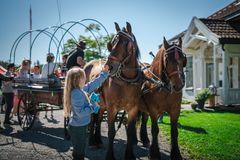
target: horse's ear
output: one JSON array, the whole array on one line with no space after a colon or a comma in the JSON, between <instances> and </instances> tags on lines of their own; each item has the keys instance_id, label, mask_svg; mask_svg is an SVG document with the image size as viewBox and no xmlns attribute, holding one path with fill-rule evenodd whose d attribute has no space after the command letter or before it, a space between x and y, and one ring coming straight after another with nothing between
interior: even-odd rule
<instances>
[{"instance_id":1,"label":"horse's ear","mask_svg":"<svg viewBox=\"0 0 240 160\"><path fill-rule=\"evenodd\" d=\"M122 30L123 32L127 33L127 31L125 27L123 27Z\"/></svg>"},{"instance_id":2,"label":"horse's ear","mask_svg":"<svg viewBox=\"0 0 240 160\"><path fill-rule=\"evenodd\" d=\"M164 48L169 48L169 44L164 36L163 39Z\"/></svg>"},{"instance_id":3,"label":"horse's ear","mask_svg":"<svg viewBox=\"0 0 240 160\"><path fill-rule=\"evenodd\" d=\"M120 31L120 27L119 27L118 23L114 22L116 31L119 32Z\"/></svg>"},{"instance_id":4,"label":"horse's ear","mask_svg":"<svg viewBox=\"0 0 240 160\"><path fill-rule=\"evenodd\" d=\"M112 46L111 42L108 42L107 44L107 48L110 53L112 50Z\"/></svg>"},{"instance_id":5,"label":"horse's ear","mask_svg":"<svg viewBox=\"0 0 240 160\"><path fill-rule=\"evenodd\" d=\"M132 29L130 23L126 22L126 26L128 34L132 35Z\"/></svg>"},{"instance_id":6,"label":"horse's ear","mask_svg":"<svg viewBox=\"0 0 240 160\"><path fill-rule=\"evenodd\" d=\"M132 41L130 41L127 46L127 50L129 54L132 54L134 51L134 46Z\"/></svg>"},{"instance_id":7,"label":"horse's ear","mask_svg":"<svg viewBox=\"0 0 240 160\"><path fill-rule=\"evenodd\" d=\"M178 39L179 45L182 49L182 38L180 36Z\"/></svg>"}]
</instances>

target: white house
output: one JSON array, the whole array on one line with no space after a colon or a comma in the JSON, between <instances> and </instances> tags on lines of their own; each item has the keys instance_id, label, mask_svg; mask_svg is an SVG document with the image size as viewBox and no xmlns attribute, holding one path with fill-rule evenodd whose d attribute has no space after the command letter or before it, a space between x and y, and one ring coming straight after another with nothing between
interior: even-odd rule
<instances>
[{"instance_id":1,"label":"white house","mask_svg":"<svg viewBox=\"0 0 240 160\"><path fill-rule=\"evenodd\" d=\"M183 50L186 54L188 58L188 62L186 70L186 85L184 91L184 97L188 98L193 99L196 94L200 89L205 88L212 84L217 87L217 92L218 96L216 98L217 103L226 105L235 104L240 104L240 5L238 1L234 1L234 2L223 8L207 18L202 19L202 18L193 17L187 30L181 33L180 35L184 35L183 38Z\"/></svg>"}]
</instances>

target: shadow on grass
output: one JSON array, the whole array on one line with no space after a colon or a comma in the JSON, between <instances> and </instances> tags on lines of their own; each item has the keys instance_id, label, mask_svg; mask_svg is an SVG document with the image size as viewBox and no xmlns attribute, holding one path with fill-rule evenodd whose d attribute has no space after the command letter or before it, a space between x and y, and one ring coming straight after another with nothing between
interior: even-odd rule
<instances>
[{"instance_id":1,"label":"shadow on grass","mask_svg":"<svg viewBox=\"0 0 240 160\"><path fill-rule=\"evenodd\" d=\"M230 106L224 106L210 107L205 107L203 111L206 112L222 113L233 113L240 114L240 106L232 106L228 105Z\"/></svg>"},{"instance_id":2,"label":"shadow on grass","mask_svg":"<svg viewBox=\"0 0 240 160\"><path fill-rule=\"evenodd\" d=\"M208 134L206 130L203 128L199 127L195 127L183 125L182 126L179 122L178 124L178 128L181 129L193 132L200 134ZM168 125L172 125L169 123L163 122L163 124Z\"/></svg>"},{"instance_id":3,"label":"shadow on grass","mask_svg":"<svg viewBox=\"0 0 240 160\"><path fill-rule=\"evenodd\" d=\"M178 128L181 129L182 129L193 132L200 134L207 134L207 131L203 128L199 127L195 127L182 125L179 123Z\"/></svg>"}]
</instances>

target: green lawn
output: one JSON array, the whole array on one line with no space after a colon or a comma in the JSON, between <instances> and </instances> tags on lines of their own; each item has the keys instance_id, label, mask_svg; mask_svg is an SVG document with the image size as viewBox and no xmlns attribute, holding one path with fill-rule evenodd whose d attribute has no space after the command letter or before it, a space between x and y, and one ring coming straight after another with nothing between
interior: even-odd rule
<instances>
[{"instance_id":1,"label":"green lawn","mask_svg":"<svg viewBox=\"0 0 240 160\"><path fill-rule=\"evenodd\" d=\"M240 159L240 114L234 113L230 113L222 112L224 113L208 112L202 112L186 111L182 111L179 121L180 125L179 126L179 143L182 149L187 150L190 156L190 159L221 160ZM160 124L160 128L167 136L170 140L170 134L169 117L164 115L164 123Z\"/></svg>"}]
</instances>

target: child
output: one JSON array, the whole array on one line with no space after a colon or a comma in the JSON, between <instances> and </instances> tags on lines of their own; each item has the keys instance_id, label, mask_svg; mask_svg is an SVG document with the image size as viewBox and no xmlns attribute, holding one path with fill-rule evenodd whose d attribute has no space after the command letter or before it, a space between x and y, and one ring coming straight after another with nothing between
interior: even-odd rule
<instances>
[{"instance_id":1,"label":"child","mask_svg":"<svg viewBox=\"0 0 240 160\"><path fill-rule=\"evenodd\" d=\"M85 85L86 77L84 70L78 67L74 67L67 72L67 73L64 90L64 116L66 117L70 117L69 125L68 126L68 130L71 137L71 139L73 146L73 151L72 155L74 160L79 159L83 160L85 155L86 135L87 126L90 122L90 115L94 112L94 108L96 104L91 104L89 101L88 97L86 96L86 92L89 93L93 92L95 90L101 86L103 82L107 79L108 75L108 70L109 68L106 64L99 76L94 80Z\"/></svg>"},{"instance_id":2,"label":"child","mask_svg":"<svg viewBox=\"0 0 240 160\"><path fill-rule=\"evenodd\" d=\"M61 76L64 77L66 76L67 66L66 68L66 63L68 56L68 54L64 54L63 56L62 54L62 58L61 71Z\"/></svg>"},{"instance_id":3,"label":"child","mask_svg":"<svg viewBox=\"0 0 240 160\"><path fill-rule=\"evenodd\" d=\"M31 63L30 60L24 59L22 62L19 72L18 77L23 78L29 78L29 73L28 75L30 66Z\"/></svg>"},{"instance_id":4,"label":"child","mask_svg":"<svg viewBox=\"0 0 240 160\"><path fill-rule=\"evenodd\" d=\"M42 68L42 78L48 78L48 76L50 76L57 72L58 65L55 63L54 62L55 57L54 56L52 53L48 53L47 56L47 60L46 58L47 64L45 64Z\"/></svg>"},{"instance_id":5,"label":"child","mask_svg":"<svg viewBox=\"0 0 240 160\"><path fill-rule=\"evenodd\" d=\"M33 73L32 76L34 79L40 79L41 78L40 67L39 65L35 65L33 69Z\"/></svg>"}]
</instances>

